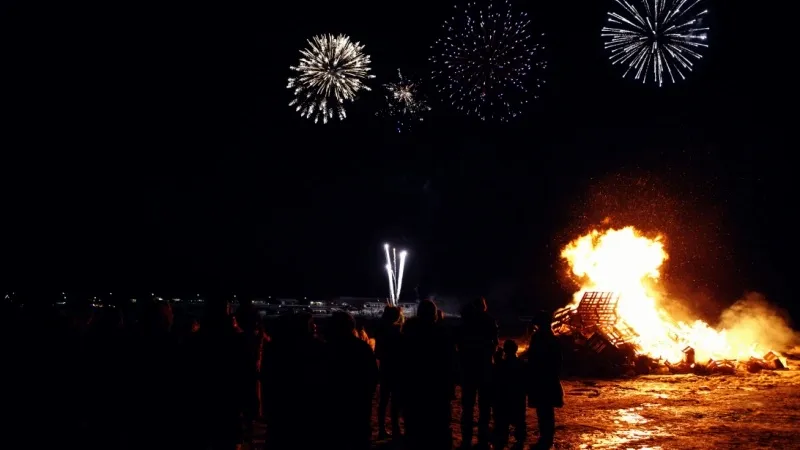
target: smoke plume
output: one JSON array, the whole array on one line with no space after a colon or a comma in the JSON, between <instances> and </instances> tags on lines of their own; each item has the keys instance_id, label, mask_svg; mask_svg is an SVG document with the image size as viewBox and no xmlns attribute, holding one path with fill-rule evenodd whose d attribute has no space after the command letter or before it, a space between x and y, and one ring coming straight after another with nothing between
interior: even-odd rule
<instances>
[{"instance_id":1,"label":"smoke plume","mask_svg":"<svg viewBox=\"0 0 800 450\"><path fill-rule=\"evenodd\" d=\"M756 293L747 293L744 297L722 313L720 317L719 328L727 330L729 341L735 345L745 345L749 343L757 343L761 349L769 349L779 351L786 351L800 343L800 334L791 329L785 313L768 303L763 295Z\"/></svg>"}]
</instances>

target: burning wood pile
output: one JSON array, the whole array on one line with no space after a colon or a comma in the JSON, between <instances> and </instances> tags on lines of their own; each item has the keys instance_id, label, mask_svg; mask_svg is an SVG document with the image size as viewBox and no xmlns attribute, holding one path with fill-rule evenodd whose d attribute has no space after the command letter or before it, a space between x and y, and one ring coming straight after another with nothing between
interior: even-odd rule
<instances>
[{"instance_id":1,"label":"burning wood pile","mask_svg":"<svg viewBox=\"0 0 800 450\"><path fill-rule=\"evenodd\" d=\"M757 371L783 369L786 365L779 354L768 349L776 343L765 336L771 325L748 320L717 330L701 320L687 322L675 320L660 304L671 301L667 292L658 284L664 262L668 259L662 236L648 237L631 227L617 230L594 231L571 242L563 250L561 256L569 266L572 277L580 287L569 306L555 312L552 325L554 333L563 340L565 348L565 365L592 367L610 375L629 372L641 373L731 373L737 370ZM598 370L588 370L596 374Z\"/></svg>"},{"instance_id":2,"label":"burning wood pile","mask_svg":"<svg viewBox=\"0 0 800 450\"><path fill-rule=\"evenodd\" d=\"M751 371L785 369L779 355L771 351L762 358L751 357L743 361L732 359L717 359L711 358L704 362L696 360L696 353L693 347L687 346L682 349L683 358L676 362L648 356L643 348L638 343L639 336L619 315L617 307L621 297L617 293L589 291L584 293L577 305L573 305L557 310L553 317L552 329L573 352L591 352L605 360L606 369L621 373L633 371L639 374L662 373L694 373L699 374L722 373L732 374L737 370ZM677 346L682 344L679 336L675 334L671 336Z\"/></svg>"}]
</instances>

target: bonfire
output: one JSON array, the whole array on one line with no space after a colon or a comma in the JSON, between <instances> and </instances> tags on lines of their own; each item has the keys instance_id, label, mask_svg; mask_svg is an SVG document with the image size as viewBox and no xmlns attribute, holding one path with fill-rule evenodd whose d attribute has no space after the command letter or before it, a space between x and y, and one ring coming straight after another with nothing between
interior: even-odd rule
<instances>
[{"instance_id":1,"label":"bonfire","mask_svg":"<svg viewBox=\"0 0 800 450\"><path fill-rule=\"evenodd\" d=\"M628 350L640 357L645 357L671 367L702 365L705 369L744 367L751 369L786 367L781 355L770 346L770 342L759 342L757 330L738 327L734 329L716 329L700 319L690 322L675 320L664 307L669 301L674 301L659 283L667 256L663 236L648 237L632 227L602 231L594 231L571 242L563 249L561 256L568 264L572 276L580 286L570 305L556 312L553 325L555 333L579 336L599 353L606 346Z\"/></svg>"}]
</instances>

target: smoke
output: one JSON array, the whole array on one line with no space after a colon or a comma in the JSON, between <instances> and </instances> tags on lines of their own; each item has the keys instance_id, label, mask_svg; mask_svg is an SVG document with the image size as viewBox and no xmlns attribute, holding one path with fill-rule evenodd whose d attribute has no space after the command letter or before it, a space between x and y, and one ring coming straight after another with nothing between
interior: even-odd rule
<instances>
[{"instance_id":1,"label":"smoke","mask_svg":"<svg viewBox=\"0 0 800 450\"><path fill-rule=\"evenodd\" d=\"M800 334L791 329L785 313L767 302L764 296L758 293L753 292L747 294L740 300L721 314L718 328L727 330L729 342L735 346L757 343L759 348L780 351L785 351L800 344Z\"/></svg>"}]
</instances>

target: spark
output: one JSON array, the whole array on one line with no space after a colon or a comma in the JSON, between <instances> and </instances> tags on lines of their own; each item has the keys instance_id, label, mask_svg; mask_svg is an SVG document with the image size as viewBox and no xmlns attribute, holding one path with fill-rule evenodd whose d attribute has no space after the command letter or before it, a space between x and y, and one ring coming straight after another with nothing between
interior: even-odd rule
<instances>
[{"instance_id":1,"label":"spark","mask_svg":"<svg viewBox=\"0 0 800 450\"><path fill-rule=\"evenodd\" d=\"M364 46L357 42L353 43L348 36L342 35L334 36L329 34L316 36L307 42L309 47L300 51L301 56L299 66L291 66L290 69L298 73L295 78L289 78L288 88L293 89L295 98L289 103L306 118L313 118L316 124L321 118L324 124L337 115L340 120L346 119L344 102L353 101L360 90L371 90L363 82L375 77L369 74L370 57L363 53Z\"/></svg>"},{"instance_id":2,"label":"spark","mask_svg":"<svg viewBox=\"0 0 800 450\"><path fill-rule=\"evenodd\" d=\"M548 64L541 56L544 46L533 42L530 34L531 22L526 13L516 13L512 10L510 0L506 0L500 8L495 8L490 1L486 7L480 7L477 2L471 2L443 25L446 35L431 46L436 51L430 59L436 67L432 74L437 89L453 106L469 115L475 115L483 120L494 119L506 122L520 114L532 91L534 99L539 97L535 93L545 82L539 75ZM525 81L535 72L536 76L533 82L536 89L531 89Z\"/></svg>"},{"instance_id":3,"label":"spark","mask_svg":"<svg viewBox=\"0 0 800 450\"><path fill-rule=\"evenodd\" d=\"M396 130L399 132L410 129L412 121L423 121L422 114L431 109L423 99L419 91L419 84L410 78L404 77L400 69L398 69L398 81L383 85L386 91L386 107L377 113L378 116L385 116L393 118L396 123Z\"/></svg>"},{"instance_id":4,"label":"spark","mask_svg":"<svg viewBox=\"0 0 800 450\"><path fill-rule=\"evenodd\" d=\"M701 50L708 47L707 41L709 28L703 25L703 20L708 14L708 9L699 8L704 0L614 0L618 10L608 12L608 25L602 29L602 37L606 38L605 48L611 52L609 57L613 64L628 65L622 77L627 77L629 73L633 73L636 80L642 79L643 84L650 80L662 87L666 78L674 84L677 76L684 81L687 73L693 71L694 63L702 58Z\"/></svg>"}]
</instances>

